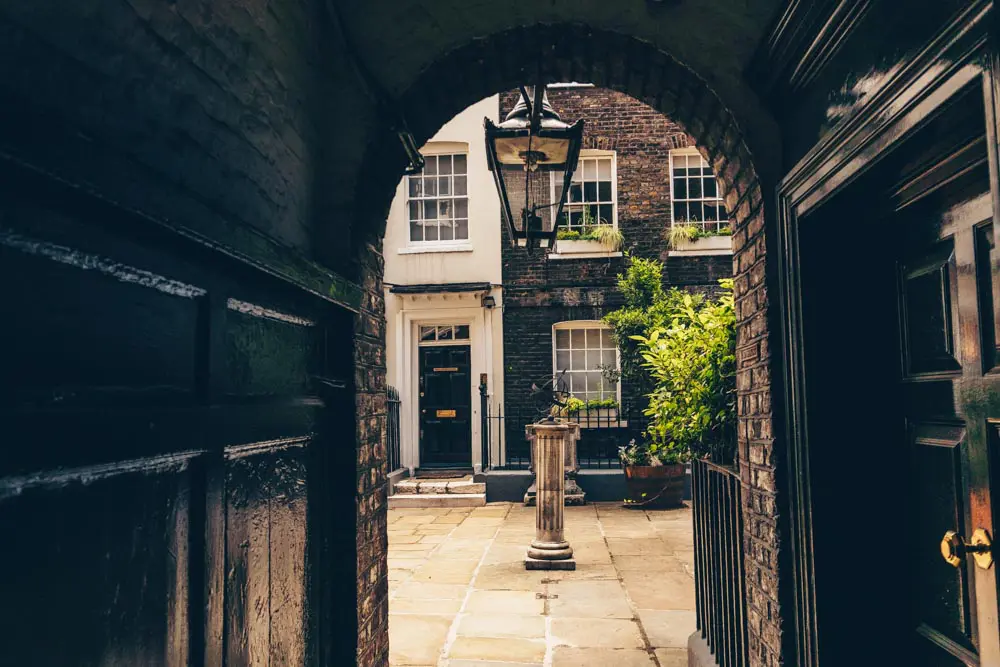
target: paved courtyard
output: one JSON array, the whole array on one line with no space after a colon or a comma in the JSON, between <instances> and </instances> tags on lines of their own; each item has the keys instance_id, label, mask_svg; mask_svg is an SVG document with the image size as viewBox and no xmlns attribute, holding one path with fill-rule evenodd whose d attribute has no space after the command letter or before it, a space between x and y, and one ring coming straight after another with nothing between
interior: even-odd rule
<instances>
[{"instance_id":1,"label":"paved courtyard","mask_svg":"<svg viewBox=\"0 0 1000 667\"><path fill-rule=\"evenodd\" d=\"M525 550L534 533L534 509L519 504L497 503L473 509L401 509L389 511L390 665L412 667L686 667L686 639L695 629L691 509L647 511L625 509L618 503L591 504L566 509L566 532L578 562L576 572L528 572L522 567Z\"/></svg>"}]
</instances>

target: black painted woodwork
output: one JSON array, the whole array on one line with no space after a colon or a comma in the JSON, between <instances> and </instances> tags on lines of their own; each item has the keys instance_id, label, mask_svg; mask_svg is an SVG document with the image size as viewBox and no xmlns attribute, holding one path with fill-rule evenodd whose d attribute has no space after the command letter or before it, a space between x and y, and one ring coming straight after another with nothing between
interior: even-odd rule
<instances>
[{"instance_id":1,"label":"black painted woodwork","mask_svg":"<svg viewBox=\"0 0 1000 667\"><path fill-rule=\"evenodd\" d=\"M471 408L472 402L470 346L466 345L419 347L419 365L420 455L421 467L448 466L464 467L471 466Z\"/></svg>"},{"instance_id":2,"label":"black painted woodwork","mask_svg":"<svg viewBox=\"0 0 1000 667\"><path fill-rule=\"evenodd\" d=\"M356 639L355 445L351 345L353 315L326 299L240 260L8 162L0 162L0 303L4 323L0 359L0 422L3 426L0 466L0 576L1 665L208 665L353 663Z\"/></svg>"},{"instance_id":3,"label":"black painted woodwork","mask_svg":"<svg viewBox=\"0 0 1000 667\"><path fill-rule=\"evenodd\" d=\"M805 409L801 441L807 475L812 581L816 633L811 639L822 664L845 664L857 657L857 639L877 629L876 639L865 642L865 659L879 663L932 665L991 664L998 660L996 574L976 569L971 558L957 571L943 561L938 547L945 530L958 530L968 537L976 527L993 531L989 459L992 420L1000 419L994 399L995 314L993 297L998 267L991 257L992 211L982 83L974 80L954 86L950 99L901 140L896 137L879 152L880 161L815 206L800 205L807 213L794 219L800 304L801 375L794 383ZM831 250L832 235L844 231L848 220L852 241Z\"/></svg>"}]
</instances>

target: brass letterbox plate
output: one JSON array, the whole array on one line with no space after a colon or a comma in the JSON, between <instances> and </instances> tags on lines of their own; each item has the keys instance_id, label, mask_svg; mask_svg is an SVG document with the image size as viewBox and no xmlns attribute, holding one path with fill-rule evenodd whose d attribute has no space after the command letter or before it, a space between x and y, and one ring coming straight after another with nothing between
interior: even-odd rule
<instances>
[{"instance_id":1,"label":"brass letterbox plate","mask_svg":"<svg viewBox=\"0 0 1000 667\"><path fill-rule=\"evenodd\" d=\"M435 372L454 372L458 371L458 367L436 367L432 369Z\"/></svg>"},{"instance_id":2,"label":"brass letterbox plate","mask_svg":"<svg viewBox=\"0 0 1000 667\"><path fill-rule=\"evenodd\" d=\"M436 411L436 417L441 418L456 418L456 410L453 409L449 410L440 410L440 409Z\"/></svg>"}]
</instances>

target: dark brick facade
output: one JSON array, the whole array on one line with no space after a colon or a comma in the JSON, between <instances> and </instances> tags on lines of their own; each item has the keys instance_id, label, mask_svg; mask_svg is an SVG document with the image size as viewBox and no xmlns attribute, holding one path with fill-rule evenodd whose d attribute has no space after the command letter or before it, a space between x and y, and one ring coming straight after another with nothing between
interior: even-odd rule
<instances>
[{"instance_id":1,"label":"dark brick facade","mask_svg":"<svg viewBox=\"0 0 1000 667\"><path fill-rule=\"evenodd\" d=\"M679 125L655 109L627 95L609 89L590 87L559 87L548 91L549 101L563 119L571 122L582 118L585 122L584 149L612 150L616 153L618 225L625 239L623 249L633 256L660 259L664 264L664 285L702 292L713 291L719 279L732 276L732 258L727 255L705 256L669 256L665 235L670 225L671 208L669 158L670 150L689 146L694 142ZM568 320L598 320L622 303L616 284L617 275L625 270L625 258L549 259L545 251L528 252L512 246L505 234L502 252L504 293L505 397L509 413L530 412L530 384L552 373L552 325ZM622 406L637 407L642 401L635 388L625 381L622 386ZM517 101L518 93L510 90L500 98L500 117L504 117Z\"/></svg>"}]
</instances>

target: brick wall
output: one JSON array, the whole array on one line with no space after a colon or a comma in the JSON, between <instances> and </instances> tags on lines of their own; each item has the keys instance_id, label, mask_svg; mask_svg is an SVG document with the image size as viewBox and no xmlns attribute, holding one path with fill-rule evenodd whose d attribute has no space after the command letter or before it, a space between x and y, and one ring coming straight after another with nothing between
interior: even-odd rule
<instances>
[{"instance_id":1,"label":"brick wall","mask_svg":"<svg viewBox=\"0 0 1000 667\"><path fill-rule=\"evenodd\" d=\"M358 667L372 667L388 664L388 646L387 495L386 481L387 467L385 432L387 413L385 348L385 308L382 280L384 265L380 241L367 245L359 262L365 296L362 312L355 320L355 379L357 414L357 509L358 643Z\"/></svg>"}]
</instances>

